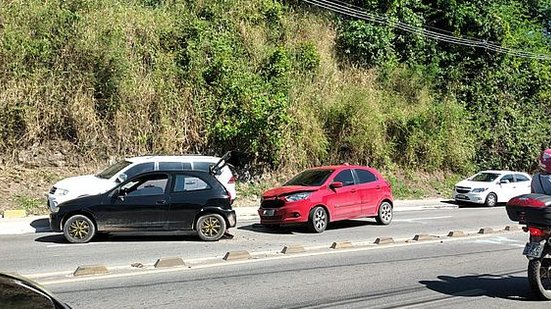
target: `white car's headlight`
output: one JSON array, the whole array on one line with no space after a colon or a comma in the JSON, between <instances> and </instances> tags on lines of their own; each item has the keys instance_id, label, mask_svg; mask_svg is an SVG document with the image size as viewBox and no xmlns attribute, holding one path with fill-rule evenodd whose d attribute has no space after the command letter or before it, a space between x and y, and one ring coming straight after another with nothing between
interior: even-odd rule
<instances>
[{"instance_id":1,"label":"white car's headlight","mask_svg":"<svg viewBox=\"0 0 551 309\"><path fill-rule=\"evenodd\" d=\"M290 194L292 195L285 196L285 200L292 202L297 201L303 200L307 198L311 195L312 192L299 192L301 193Z\"/></svg>"},{"instance_id":2,"label":"white car's headlight","mask_svg":"<svg viewBox=\"0 0 551 309\"><path fill-rule=\"evenodd\" d=\"M487 188L476 188L472 190L472 193L479 193L483 192L487 190Z\"/></svg>"},{"instance_id":3,"label":"white car's headlight","mask_svg":"<svg viewBox=\"0 0 551 309\"><path fill-rule=\"evenodd\" d=\"M55 195L59 196L63 196L68 194L69 191L67 190L58 188L55 192Z\"/></svg>"}]
</instances>

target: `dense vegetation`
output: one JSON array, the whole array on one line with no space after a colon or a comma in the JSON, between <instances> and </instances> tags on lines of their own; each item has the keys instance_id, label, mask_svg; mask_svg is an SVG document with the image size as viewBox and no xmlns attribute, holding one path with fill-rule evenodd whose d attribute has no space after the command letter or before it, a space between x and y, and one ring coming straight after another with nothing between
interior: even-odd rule
<instances>
[{"instance_id":1,"label":"dense vegetation","mask_svg":"<svg viewBox=\"0 0 551 309\"><path fill-rule=\"evenodd\" d=\"M478 48L442 43L384 25L339 16L298 1L254 0L157 1L153 0L101 0L3 1L0 7L0 152L7 156L36 145L56 145L50 141L69 141L80 158L103 160L109 156L154 153L198 153L219 154L228 149L240 149L252 154L254 170L295 169L318 164L345 161L373 165L387 171L416 170L467 173L478 167L529 169L541 146L550 146L551 62L504 55ZM349 2L418 27L438 27L456 35L497 42L503 46L541 53L550 53L551 2L547 0L358 0Z\"/></svg>"}]
</instances>

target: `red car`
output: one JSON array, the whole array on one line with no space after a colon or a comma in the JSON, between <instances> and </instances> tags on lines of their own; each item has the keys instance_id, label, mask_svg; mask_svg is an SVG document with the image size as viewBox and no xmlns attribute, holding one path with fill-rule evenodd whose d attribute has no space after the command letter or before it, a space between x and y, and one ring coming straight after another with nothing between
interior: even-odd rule
<instances>
[{"instance_id":1,"label":"red car","mask_svg":"<svg viewBox=\"0 0 551 309\"><path fill-rule=\"evenodd\" d=\"M365 217L374 217L379 224L386 225L391 222L393 214L393 200L390 184L373 168L362 166L338 165L340 166L326 166L306 170L297 175L281 187L271 189L263 193L261 201L261 206L258 211L263 225L268 226L275 226L289 224L306 223L311 231L320 233L325 230L329 222Z\"/></svg>"}]
</instances>

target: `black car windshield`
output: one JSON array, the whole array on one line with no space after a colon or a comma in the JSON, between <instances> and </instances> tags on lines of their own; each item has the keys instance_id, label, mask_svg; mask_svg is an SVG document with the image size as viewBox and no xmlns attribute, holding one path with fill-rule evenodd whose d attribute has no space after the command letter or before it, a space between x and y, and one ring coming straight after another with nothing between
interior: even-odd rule
<instances>
[{"instance_id":1,"label":"black car windshield","mask_svg":"<svg viewBox=\"0 0 551 309\"><path fill-rule=\"evenodd\" d=\"M283 185L286 186L291 186L295 185L302 186L319 186L323 184L331 174L334 170L326 169L316 169L312 170L307 170L297 175L288 182Z\"/></svg>"},{"instance_id":2,"label":"black car windshield","mask_svg":"<svg viewBox=\"0 0 551 309\"><path fill-rule=\"evenodd\" d=\"M472 177L471 181L486 182L491 182L498 178L500 174L492 173L480 173Z\"/></svg>"},{"instance_id":3,"label":"black car windshield","mask_svg":"<svg viewBox=\"0 0 551 309\"><path fill-rule=\"evenodd\" d=\"M131 164L131 162L125 161L120 161L116 163L115 163L96 175L97 177L105 179L109 179L126 167Z\"/></svg>"}]
</instances>

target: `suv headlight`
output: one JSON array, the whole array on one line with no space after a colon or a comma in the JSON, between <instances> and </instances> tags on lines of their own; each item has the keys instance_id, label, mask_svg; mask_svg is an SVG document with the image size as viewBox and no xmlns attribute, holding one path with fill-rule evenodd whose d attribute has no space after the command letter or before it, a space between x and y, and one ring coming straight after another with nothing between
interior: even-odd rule
<instances>
[{"instance_id":1,"label":"suv headlight","mask_svg":"<svg viewBox=\"0 0 551 309\"><path fill-rule=\"evenodd\" d=\"M68 194L69 190L62 189L58 188L55 193L55 195L62 196L66 195Z\"/></svg>"},{"instance_id":2,"label":"suv headlight","mask_svg":"<svg viewBox=\"0 0 551 309\"><path fill-rule=\"evenodd\" d=\"M472 190L472 193L479 193L483 192L487 190L487 188L476 188Z\"/></svg>"},{"instance_id":3,"label":"suv headlight","mask_svg":"<svg viewBox=\"0 0 551 309\"><path fill-rule=\"evenodd\" d=\"M307 198L311 195L312 192L299 192L301 193L296 193L289 195L285 196L285 200L292 202L297 201L303 200Z\"/></svg>"}]
</instances>

